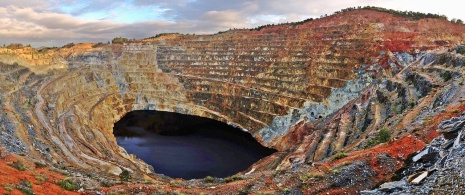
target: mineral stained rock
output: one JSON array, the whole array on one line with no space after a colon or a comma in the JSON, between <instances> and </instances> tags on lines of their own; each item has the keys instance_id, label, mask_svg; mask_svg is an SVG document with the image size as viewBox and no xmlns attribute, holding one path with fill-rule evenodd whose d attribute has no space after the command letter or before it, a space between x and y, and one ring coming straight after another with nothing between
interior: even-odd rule
<instances>
[{"instance_id":1,"label":"mineral stained rock","mask_svg":"<svg viewBox=\"0 0 465 195\"><path fill-rule=\"evenodd\" d=\"M358 9L295 25L278 25L256 30L234 30L212 35L187 35L173 34L121 44L104 44L82 43L72 47L35 49L30 47L14 49L0 48L0 112L1 145L11 152L42 160L54 166L72 167L78 172L91 172L112 177L127 169L140 178L156 180L162 176L154 174L151 167L119 147L112 132L113 124L129 112L135 110L161 110L211 118L239 127L253 135L263 145L277 149L279 152L254 164L247 172L250 177L273 170L293 170L292 174L275 174L274 178L249 189L259 191L264 188L285 190L281 186L270 187L271 183L282 183L294 181L293 175L302 174L296 170L315 170L332 156L342 151L351 152L370 148L379 143L379 129L388 128L396 143L416 143L414 147L400 148L396 145L384 146L393 149L384 160L378 161L375 154L364 160L357 158L363 153L353 153L352 158L358 162L341 172L348 175L351 169L365 173L361 168L377 165L384 167L370 168L365 175L375 178L370 183L359 185L348 176L342 177L324 172L326 184L298 190L324 192L338 186L330 178L349 178L343 186L351 192L372 187L379 181L394 171L409 154L422 147L421 143L430 141L435 134L427 122L449 104L460 102L456 99L463 89L459 83L463 79L461 70L464 62L459 45L465 38L465 26L436 18L414 19L371 10ZM306 179L300 179L301 185L310 186L315 184ZM419 127L427 128L422 135L417 132ZM412 133L417 137L404 137ZM393 166L381 166L387 163Z\"/></svg>"}]
</instances>

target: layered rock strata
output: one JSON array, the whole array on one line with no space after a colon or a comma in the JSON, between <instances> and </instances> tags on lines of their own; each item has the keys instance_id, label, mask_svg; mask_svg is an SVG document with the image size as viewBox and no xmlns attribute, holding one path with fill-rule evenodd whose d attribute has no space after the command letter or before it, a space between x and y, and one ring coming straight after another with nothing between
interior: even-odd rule
<instances>
[{"instance_id":1,"label":"layered rock strata","mask_svg":"<svg viewBox=\"0 0 465 195\"><path fill-rule=\"evenodd\" d=\"M355 10L294 26L280 25L257 30L236 30L214 35L175 35L137 41L121 45L79 44L70 48L63 48L36 50L29 47L14 50L5 48L0 49L1 72L0 95L2 143L10 152L23 153L51 164L71 166L79 170L95 170L104 173L119 174L123 169L130 169L136 174L153 174L152 168L118 146L112 132L113 124L130 111L143 109L167 111L212 118L241 128L249 132L262 144L276 149L280 152L254 165L251 171L278 169L288 169L296 164L318 162L343 150L356 150L364 148L364 140L384 126L396 126L392 132L401 134L411 120L401 121L392 118L393 114L401 113L410 106L410 102L425 105L429 103L419 100L418 96L427 96L438 82L448 90L435 93L440 104L457 91L457 85L449 86L433 80L430 76L449 69L429 69L430 73L420 74L405 67L413 62L424 64L437 60L428 50L451 47L458 44L465 39L465 26L438 19L425 19L415 20L368 10Z\"/></svg>"}]
</instances>

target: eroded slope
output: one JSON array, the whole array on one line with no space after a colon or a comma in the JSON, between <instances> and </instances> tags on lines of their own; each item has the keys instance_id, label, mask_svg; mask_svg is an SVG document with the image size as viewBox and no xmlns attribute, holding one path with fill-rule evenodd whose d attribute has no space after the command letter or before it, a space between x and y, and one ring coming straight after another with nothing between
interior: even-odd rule
<instances>
[{"instance_id":1,"label":"eroded slope","mask_svg":"<svg viewBox=\"0 0 465 195\"><path fill-rule=\"evenodd\" d=\"M463 63L461 54L438 54L427 50L448 48L463 42L465 26L440 19L411 19L369 10L355 10L294 26L273 26L256 31L237 30L215 35L176 35L144 40L121 45L80 44L70 48L51 49L38 51L28 47L19 49L0 48L1 74L1 142L9 152L22 153L51 165L72 167L77 172L95 172L100 176L114 177L124 169L130 169L136 177L154 181L160 179L150 167L118 146L112 132L113 123L132 110L147 109L176 112L207 117L226 122L248 131L261 143L281 151L255 164L250 170L254 177L272 170L288 170L299 165L302 173L312 168L305 165L320 162L341 151L356 151L369 147L368 141L383 128L388 128L392 135L401 137L416 132L430 114L423 109L433 104L432 111L447 104L461 92L461 86L441 79L445 71L455 80L461 78L461 73L450 67L448 63L460 69ZM362 162L353 166L358 170L377 163ZM376 169L366 177L383 178ZM429 141L435 135L421 134L422 141ZM403 154L394 158L396 162L406 158ZM371 187L377 183L369 183L356 189ZM301 172L291 172L292 180ZM419 148L413 147L406 151L410 153ZM270 186L264 184L254 191ZM280 180L273 183L285 183L290 181ZM268 177L279 178L279 174ZM439 66L429 66L435 62Z\"/></svg>"}]
</instances>

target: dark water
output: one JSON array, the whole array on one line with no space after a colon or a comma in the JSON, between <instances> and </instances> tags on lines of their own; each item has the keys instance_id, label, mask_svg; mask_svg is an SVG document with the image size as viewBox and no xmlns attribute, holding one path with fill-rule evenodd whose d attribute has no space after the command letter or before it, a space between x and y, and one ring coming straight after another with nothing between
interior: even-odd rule
<instances>
[{"instance_id":1,"label":"dark water","mask_svg":"<svg viewBox=\"0 0 465 195\"><path fill-rule=\"evenodd\" d=\"M182 115L174 113L150 111L135 111L130 113L119 122L115 124L114 132L119 145L126 149L128 153L134 154L138 157L154 167L156 173L160 173L175 178L193 179L194 178L203 178L207 176L222 177L226 177L245 170L251 165L260 159L271 154L275 151L262 146L257 142L247 133L223 123L214 120L198 117Z\"/></svg>"}]
</instances>

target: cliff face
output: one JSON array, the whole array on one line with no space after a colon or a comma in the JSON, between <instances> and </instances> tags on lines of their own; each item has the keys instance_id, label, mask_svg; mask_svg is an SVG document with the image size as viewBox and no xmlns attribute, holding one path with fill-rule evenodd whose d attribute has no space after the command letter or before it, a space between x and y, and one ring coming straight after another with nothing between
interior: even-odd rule
<instances>
[{"instance_id":1,"label":"cliff face","mask_svg":"<svg viewBox=\"0 0 465 195\"><path fill-rule=\"evenodd\" d=\"M397 135L403 135L408 122L392 118L409 107L412 101L416 107L419 101L418 95L427 96L435 86L430 78L404 67L415 61L425 63L435 58L426 51L448 48L461 43L465 38L465 26L438 19L426 19L414 20L369 10L355 10L294 26L276 26L265 28L259 31L237 30L215 35L176 35L138 41L122 45L107 45L79 44L70 48L49 49L38 51L28 47L15 50L0 48L1 73L0 94L2 112L0 116L2 133L0 141L10 152L27 154L31 157L53 164L71 166L81 170L120 174L122 168L130 169L139 174L148 174L154 172L151 168L118 146L112 132L113 124L130 111L145 109L175 112L212 118L241 128L249 132L262 144L276 149L280 152L254 165L252 170L288 169L295 164L318 162L342 150L362 150L365 139L388 124L397 126L391 131ZM452 86L440 90L454 90ZM413 83L414 89L405 83Z\"/></svg>"}]
</instances>

